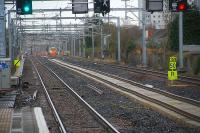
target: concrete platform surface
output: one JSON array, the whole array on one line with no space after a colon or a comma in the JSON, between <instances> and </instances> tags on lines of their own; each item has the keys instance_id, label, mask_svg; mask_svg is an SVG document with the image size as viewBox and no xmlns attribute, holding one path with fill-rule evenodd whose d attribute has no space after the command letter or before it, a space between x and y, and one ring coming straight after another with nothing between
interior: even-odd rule
<instances>
[{"instance_id":1,"label":"concrete platform surface","mask_svg":"<svg viewBox=\"0 0 200 133\"><path fill-rule=\"evenodd\" d=\"M36 107L32 108L28 107L25 107L20 109L8 108L0 108L0 133L49 133L49 131L45 120L43 115L42 110L40 107Z\"/></svg>"},{"instance_id":2,"label":"concrete platform surface","mask_svg":"<svg viewBox=\"0 0 200 133\"><path fill-rule=\"evenodd\" d=\"M16 91L9 91L11 92L7 92L5 93L0 95L0 109L3 108L13 108L15 103L15 100L17 93Z\"/></svg>"}]
</instances>

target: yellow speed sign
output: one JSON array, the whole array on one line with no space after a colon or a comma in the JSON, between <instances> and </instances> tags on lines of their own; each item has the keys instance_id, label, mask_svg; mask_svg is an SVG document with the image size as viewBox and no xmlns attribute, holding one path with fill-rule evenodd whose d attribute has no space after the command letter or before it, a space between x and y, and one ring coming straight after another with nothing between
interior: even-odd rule
<instances>
[{"instance_id":1,"label":"yellow speed sign","mask_svg":"<svg viewBox=\"0 0 200 133\"><path fill-rule=\"evenodd\" d=\"M174 57L170 57L169 62L169 66L168 75L168 79L171 80L177 80L178 78L177 68L176 65L177 65L176 61L177 61L176 57L172 56Z\"/></svg>"}]
</instances>

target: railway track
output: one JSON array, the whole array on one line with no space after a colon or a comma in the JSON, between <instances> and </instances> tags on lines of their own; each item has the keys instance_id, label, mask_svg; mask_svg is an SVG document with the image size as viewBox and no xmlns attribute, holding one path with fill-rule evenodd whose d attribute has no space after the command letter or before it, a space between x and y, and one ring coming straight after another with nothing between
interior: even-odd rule
<instances>
[{"instance_id":1,"label":"railway track","mask_svg":"<svg viewBox=\"0 0 200 133\"><path fill-rule=\"evenodd\" d=\"M166 79L168 78L167 73L159 71L151 70L152 69L147 69L135 67L131 67L123 65L116 64L112 64L108 63L99 62L99 64L104 65L108 65L114 68L116 68L127 71L137 73L143 74L147 74L153 76L160 77ZM178 76L178 80L176 81L184 82L197 85L200 85L200 78L185 76L179 74ZM95 63L94 61L84 59L80 61L84 61L83 60L86 62Z\"/></svg>"},{"instance_id":2,"label":"railway track","mask_svg":"<svg viewBox=\"0 0 200 133\"><path fill-rule=\"evenodd\" d=\"M103 83L112 88L118 91L128 95L132 97L138 97L142 100L147 100L147 102L151 101L151 104L158 105L163 109L160 110L165 110L167 113L166 108L171 113L167 115L173 115L171 114L175 113L174 117L178 117L183 121L191 125L200 126L200 116L199 114L200 110L200 106L199 101L197 101L187 98L168 93L169 92L161 91L158 89L153 89L138 83L117 77L114 75L109 74L100 72L100 71L96 72L86 69L71 65L71 64L64 63L60 61L56 60L50 60L53 62L61 66L74 71L87 77L95 80L99 82ZM186 109L189 108L189 110Z\"/></svg>"},{"instance_id":3,"label":"railway track","mask_svg":"<svg viewBox=\"0 0 200 133\"><path fill-rule=\"evenodd\" d=\"M147 69L140 68L134 67L123 66L121 65L108 64L106 64L111 66L113 67L123 69L127 71L138 73L145 74L149 74L153 76L161 77L162 78L166 78L168 77L166 73L158 71ZM200 79L198 78L197 78L186 76L179 75L178 78L180 78L176 81L184 82L197 85L200 85Z\"/></svg>"},{"instance_id":4,"label":"railway track","mask_svg":"<svg viewBox=\"0 0 200 133\"><path fill-rule=\"evenodd\" d=\"M87 67L88 70L94 71L105 75L119 80L129 83L133 85L135 85L139 87L141 87L148 90L164 95L178 100L181 100L194 105L196 106L200 106L200 101L195 100L190 98L183 97L178 95L176 95L172 93L159 89L152 86L145 85L131 80L123 78L124 77L121 77L105 72L90 68L91 67ZM82 67L80 64L79 67Z\"/></svg>"},{"instance_id":5,"label":"railway track","mask_svg":"<svg viewBox=\"0 0 200 133\"><path fill-rule=\"evenodd\" d=\"M166 92L190 99L193 99L197 101L200 101L199 85L190 83L189 84L185 82L176 82L178 81L173 82L169 82L168 79L166 79L167 76L158 75L158 76L150 76L152 75L147 72L143 72L143 70L141 73L133 72L119 68L111 67L113 66L106 65L96 62L88 62L80 60L80 61L75 58L75 60L71 60L71 58L65 58L61 60L63 60L77 66L84 67L84 68L96 71L99 70L99 72L104 72L113 76L120 77L122 77L123 80L127 79L128 82L137 83L139 84L140 83L147 86L150 86L149 90L150 89L156 90L157 89L162 90L165 92Z\"/></svg>"},{"instance_id":6,"label":"railway track","mask_svg":"<svg viewBox=\"0 0 200 133\"><path fill-rule=\"evenodd\" d=\"M42 79L42 78L38 70L34 64L33 61L31 61L36 72L43 87L46 97L51 108L54 115L54 117L56 120L58 124L58 126L61 132L63 133L67 133L62 121L59 115L58 114L58 113L55 107L49 94L43 80Z\"/></svg>"},{"instance_id":7,"label":"railway track","mask_svg":"<svg viewBox=\"0 0 200 133\"><path fill-rule=\"evenodd\" d=\"M71 97L71 96L75 97L74 99L77 100L80 105L78 112L82 111L82 112L81 114L74 114L77 116L80 117L83 115L90 115L86 120L90 121L88 123L89 124L83 125L78 125L80 126L87 127L87 129L84 129L85 131L90 132L106 132L119 133L113 126L94 109L84 100L67 84L52 70L38 60L34 59L34 63L32 64L37 64L37 66L34 65L34 67L37 73L43 87L48 100L51 107L54 113L55 118L57 121L60 129L62 133L64 133L68 131L73 132L74 130L73 130L66 128L67 118L65 119L66 114L61 113L67 108L64 107L68 105L62 105L62 102L55 102L55 97L54 95L52 99L52 93L48 85L48 82L44 81L44 74L40 74L41 72L44 73L44 70L45 68L47 73L48 71L48 77L49 77L53 76L57 81L55 82L59 82L63 85L59 86L55 86L55 83L52 84L54 84L53 88L56 89L53 93L61 92L62 94L58 94L60 99L66 97L70 97L68 96L63 95L63 93L67 91L70 92ZM78 121L76 117L75 123L76 125L77 121L80 123L86 123L88 122L81 120L81 118L78 119ZM62 106L63 108L59 111L57 111L58 106ZM75 129L75 133L76 131L81 132L81 127L75 127L80 129L79 130ZM55 104L53 103L58 103L61 105L57 105L57 108ZM73 107L75 106L71 107L72 110L78 107ZM72 103L73 106L74 104L77 106L77 103ZM36 67L40 67L40 69L39 71ZM54 81L50 81L51 77L48 81L52 82ZM95 122L91 122L91 118L93 121ZM68 108L67 110L69 111L70 109ZM82 108L86 109L83 111L81 110L84 110ZM50 90L51 96L49 93ZM42 67L44 68L41 69L41 66ZM71 114L71 115L75 115L73 114ZM69 98L72 99L73 99L73 98Z\"/></svg>"},{"instance_id":8,"label":"railway track","mask_svg":"<svg viewBox=\"0 0 200 133\"><path fill-rule=\"evenodd\" d=\"M118 80L126 82L131 84L145 89L148 90L164 95L175 99L178 100L184 101L188 103L192 104L196 106L199 106L200 108L200 101L199 101L192 99L184 97L177 95L174 94L163 90L161 90L157 88L150 86L146 85L130 80L120 77L117 76L109 73L104 72L97 70L92 69L90 68L86 68L89 70L94 71L107 76L110 77L111 77Z\"/></svg>"}]
</instances>

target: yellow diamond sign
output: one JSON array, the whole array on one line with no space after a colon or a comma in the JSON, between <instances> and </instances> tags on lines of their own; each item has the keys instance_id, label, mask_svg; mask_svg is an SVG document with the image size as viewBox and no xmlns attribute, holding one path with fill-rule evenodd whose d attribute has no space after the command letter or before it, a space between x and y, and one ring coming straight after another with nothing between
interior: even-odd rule
<instances>
[{"instance_id":1,"label":"yellow diamond sign","mask_svg":"<svg viewBox=\"0 0 200 133\"><path fill-rule=\"evenodd\" d=\"M14 61L14 65L16 68L20 67L20 60L19 59L15 59Z\"/></svg>"}]
</instances>

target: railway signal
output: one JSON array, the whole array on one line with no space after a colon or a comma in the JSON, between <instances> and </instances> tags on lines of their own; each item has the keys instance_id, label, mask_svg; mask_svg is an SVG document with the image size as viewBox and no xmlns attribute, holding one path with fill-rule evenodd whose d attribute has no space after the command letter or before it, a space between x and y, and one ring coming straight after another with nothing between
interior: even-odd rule
<instances>
[{"instance_id":1,"label":"railway signal","mask_svg":"<svg viewBox=\"0 0 200 133\"><path fill-rule=\"evenodd\" d=\"M110 0L94 0L94 12L97 13L102 13L103 15L103 16L108 13L110 12Z\"/></svg>"},{"instance_id":2,"label":"railway signal","mask_svg":"<svg viewBox=\"0 0 200 133\"><path fill-rule=\"evenodd\" d=\"M183 2L180 2L178 6L178 11L185 11L187 8L187 3Z\"/></svg>"},{"instance_id":3,"label":"railway signal","mask_svg":"<svg viewBox=\"0 0 200 133\"><path fill-rule=\"evenodd\" d=\"M101 13L101 1L97 0L94 0L94 13Z\"/></svg>"},{"instance_id":4,"label":"railway signal","mask_svg":"<svg viewBox=\"0 0 200 133\"><path fill-rule=\"evenodd\" d=\"M176 12L186 11L188 7L187 0L170 0L170 6L169 6L171 11Z\"/></svg>"},{"instance_id":5,"label":"railway signal","mask_svg":"<svg viewBox=\"0 0 200 133\"><path fill-rule=\"evenodd\" d=\"M102 11L103 17L105 13L106 14L110 12L110 0L103 0L102 5Z\"/></svg>"},{"instance_id":6,"label":"railway signal","mask_svg":"<svg viewBox=\"0 0 200 133\"><path fill-rule=\"evenodd\" d=\"M32 0L16 0L16 10L17 14L21 15L32 14Z\"/></svg>"}]
</instances>

